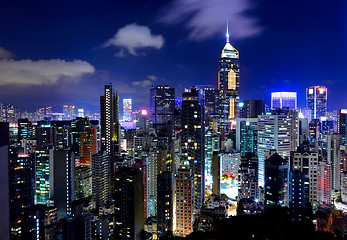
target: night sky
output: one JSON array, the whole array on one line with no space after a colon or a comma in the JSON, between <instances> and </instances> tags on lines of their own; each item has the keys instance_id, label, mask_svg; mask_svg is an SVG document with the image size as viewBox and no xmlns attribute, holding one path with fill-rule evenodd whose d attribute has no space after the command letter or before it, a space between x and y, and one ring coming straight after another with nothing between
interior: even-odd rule
<instances>
[{"instance_id":1,"label":"night sky","mask_svg":"<svg viewBox=\"0 0 347 240\"><path fill-rule=\"evenodd\" d=\"M103 92L103 85L112 82L121 98L133 98L135 109L149 106L149 87L159 84L166 84L176 88L176 95L180 96L183 89L198 84L217 86L218 59L225 42L226 22L228 18L232 45L240 51L240 91L241 99L265 99L269 105L271 91L298 91L299 107L305 107L305 88L314 85L324 85L328 87L328 111L347 107L347 1L339 0L221 0L117 1L61 1L27 1L5 0L0 3L0 102L13 104L23 109L32 111L42 106L72 104L97 111L99 104L99 97Z\"/></svg>"}]
</instances>

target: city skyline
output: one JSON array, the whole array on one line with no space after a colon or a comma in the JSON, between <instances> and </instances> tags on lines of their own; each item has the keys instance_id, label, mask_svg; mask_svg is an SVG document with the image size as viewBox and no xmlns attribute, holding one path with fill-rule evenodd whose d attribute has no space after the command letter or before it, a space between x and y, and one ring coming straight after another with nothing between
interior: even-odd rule
<instances>
[{"instance_id":1,"label":"city skyline","mask_svg":"<svg viewBox=\"0 0 347 240\"><path fill-rule=\"evenodd\" d=\"M294 91L298 93L298 107L305 107L305 88L322 85L328 87L328 111L345 108L343 90L345 86L343 64L347 54L344 43L347 36L342 26L347 21L342 10L346 5L341 0L328 5L319 0L316 4L283 1L263 3L259 1L256 6L247 1L243 3L236 1L230 5L231 10L223 10L217 17L218 4L223 5L227 1L221 0L212 6L203 0L201 6L192 4L195 11L186 10L186 20L179 16L180 7L187 7L183 1L177 0L165 4L134 2L127 4L118 2L101 4L83 3L83 9L76 1L65 6L64 2L46 4L40 3L6 3L0 12L0 20L9 24L0 27L0 73L0 102L13 104L24 109L33 110L43 106L68 105L90 105L98 109L98 97L102 92L102 86L112 81L121 99L132 98L134 110L149 106L149 88L159 84L166 84L176 89L176 93L181 93L184 88L202 84L217 87L218 57L225 43L226 20L229 19L230 42L240 53L240 99L265 99L269 106L271 91ZM211 16L210 23L203 26L195 22L203 18L204 9L209 9ZM139 8L131 8L132 4L137 4ZM120 14L114 18L113 10ZM321 18L323 12L327 19Z\"/></svg>"}]
</instances>

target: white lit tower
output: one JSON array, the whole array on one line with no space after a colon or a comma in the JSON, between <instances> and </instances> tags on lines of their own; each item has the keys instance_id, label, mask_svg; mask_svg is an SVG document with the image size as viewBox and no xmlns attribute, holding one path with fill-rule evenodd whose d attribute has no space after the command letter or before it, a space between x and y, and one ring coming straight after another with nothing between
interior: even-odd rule
<instances>
[{"instance_id":1,"label":"white lit tower","mask_svg":"<svg viewBox=\"0 0 347 240\"><path fill-rule=\"evenodd\" d=\"M131 121L132 107L132 99L123 99L123 119L126 123L127 122Z\"/></svg>"},{"instance_id":2,"label":"white lit tower","mask_svg":"<svg viewBox=\"0 0 347 240\"><path fill-rule=\"evenodd\" d=\"M322 117L326 117L327 115L327 88L323 86L312 86L314 87L307 88L306 91L306 107L310 109L311 111L311 118L314 119L319 119Z\"/></svg>"},{"instance_id":3,"label":"white lit tower","mask_svg":"<svg viewBox=\"0 0 347 240\"><path fill-rule=\"evenodd\" d=\"M219 59L218 80L218 89L220 92L220 122L219 131L224 135L230 131L235 120L238 116L239 90L239 52L231 45L229 41L229 36L228 27L227 25L226 43L222 51L221 56Z\"/></svg>"},{"instance_id":4,"label":"white lit tower","mask_svg":"<svg viewBox=\"0 0 347 240\"><path fill-rule=\"evenodd\" d=\"M118 118L118 97L115 92L112 84L108 84L110 85L105 85L104 91L104 96L100 96L100 117L101 139L101 151L105 151L110 156L111 162L111 176L113 176L114 170L114 163L117 157L120 153L120 128Z\"/></svg>"}]
</instances>

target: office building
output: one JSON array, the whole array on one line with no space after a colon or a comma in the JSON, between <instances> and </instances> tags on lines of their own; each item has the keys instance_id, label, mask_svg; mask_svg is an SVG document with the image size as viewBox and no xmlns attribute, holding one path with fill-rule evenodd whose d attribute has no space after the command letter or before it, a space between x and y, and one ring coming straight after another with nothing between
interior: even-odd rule
<instances>
[{"instance_id":1,"label":"office building","mask_svg":"<svg viewBox=\"0 0 347 240\"><path fill-rule=\"evenodd\" d=\"M128 121L132 121L132 99L123 99L123 121L130 122Z\"/></svg>"},{"instance_id":2,"label":"office building","mask_svg":"<svg viewBox=\"0 0 347 240\"><path fill-rule=\"evenodd\" d=\"M220 135L217 133L213 133L210 127L206 127L205 130L205 145L204 149L205 159L205 187L209 188L210 186L211 188L212 180L212 160L213 152L221 150L220 149L220 142L219 144L220 139Z\"/></svg>"},{"instance_id":3,"label":"office building","mask_svg":"<svg viewBox=\"0 0 347 240\"><path fill-rule=\"evenodd\" d=\"M288 207L289 202L289 162L276 152L275 151L271 151L265 161L265 206L279 205Z\"/></svg>"},{"instance_id":4,"label":"office building","mask_svg":"<svg viewBox=\"0 0 347 240\"><path fill-rule=\"evenodd\" d=\"M50 198L54 201L54 206L57 207L57 213L59 219L71 215L71 204L75 199L75 156L73 151L69 149L67 150L55 150L51 149L49 152L49 156L50 160L49 165L49 177L50 181L49 190L50 188L49 194Z\"/></svg>"},{"instance_id":5,"label":"office building","mask_svg":"<svg viewBox=\"0 0 347 240\"><path fill-rule=\"evenodd\" d=\"M327 115L327 88L323 86L311 86L313 87L306 88L306 107L310 109L311 111L311 119L321 119L321 117L326 117Z\"/></svg>"},{"instance_id":6,"label":"office building","mask_svg":"<svg viewBox=\"0 0 347 240\"><path fill-rule=\"evenodd\" d=\"M219 101L220 95L220 91L210 86L196 86L199 90L199 95L200 101L203 111L203 115L204 127L209 126L213 127L213 123L215 119L216 123L219 117L219 107L220 103ZM215 129L215 131L213 132L215 132L219 129Z\"/></svg>"},{"instance_id":7,"label":"office building","mask_svg":"<svg viewBox=\"0 0 347 240\"><path fill-rule=\"evenodd\" d=\"M132 239L136 240L141 239L140 235L144 228L144 198L143 177L141 172L136 169L128 167L119 167L115 173L115 185L114 200L115 210L115 220L114 231L115 239L123 240Z\"/></svg>"},{"instance_id":8,"label":"office building","mask_svg":"<svg viewBox=\"0 0 347 240\"><path fill-rule=\"evenodd\" d=\"M51 126L51 122L49 121L40 121L35 129L36 136L36 140L37 148L40 149L46 149L56 146L56 137L55 130L54 126Z\"/></svg>"},{"instance_id":9,"label":"office building","mask_svg":"<svg viewBox=\"0 0 347 240\"><path fill-rule=\"evenodd\" d=\"M258 119L256 118L237 118L236 121L236 151L241 153L241 156L243 156L247 153L257 153L258 129Z\"/></svg>"},{"instance_id":10,"label":"office building","mask_svg":"<svg viewBox=\"0 0 347 240\"><path fill-rule=\"evenodd\" d=\"M278 108L283 109L281 108L297 109L297 93L295 92L272 92L271 95L271 109L275 109Z\"/></svg>"},{"instance_id":11,"label":"office building","mask_svg":"<svg viewBox=\"0 0 347 240\"><path fill-rule=\"evenodd\" d=\"M318 153L306 151L295 151L291 153L291 171L298 171L305 174L304 178L304 182L305 186L307 186L305 194L309 203L311 204L313 212L316 212L318 209ZM294 181L295 181L302 176L293 173L295 178Z\"/></svg>"},{"instance_id":12,"label":"office building","mask_svg":"<svg viewBox=\"0 0 347 240\"><path fill-rule=\"evenodd\" d=\"M23 146L22 141L24 139L31 139L33 136L33 126L31 122L26 118L27 119L18 119L18 143L22 146Z\"/></svg>"},{"instance_id":13,"label":"office building","mask_svg":"<svg viewBox=\"0 0 347 240\"><path fill-rule=\"evenodd\" d=\"M224 137L231 130L233 122L238 115L239 93L239 52L230 44L229 39L229 33L227 28L226 39L226 43L222 51L221 56L219 59L218 76L218 89L220 92L220 128L219 130Z\"/></svg>"},{"instance_id":14,"label":"office building","mask_svg":"<svg viewBox=\"0 0 347 240\"><path fill-rule=\"evenodd\" d=\"M344 142L346 143L347 141L347 109L341 109L339 110L338 119L338 125L337 132L342 135L343 141Z\"/></svg>"},{"instance_id":15,"label":"office building","mask_svg":"<svg viewBox=\"0 0 347 240\"><path fill-rule=\"evenodd\" d=\"M291 126L291 117L288 115L263 115L258 117L258 147L259 169L259 185L264 187L264 170L265 152L267 151L274 150L283 157L289 157L291 149Z\"/></svg>"},{"instance_id":16,"label":"office building","mask_svg":"<svg viewBox=\"0 0 347 240\"><path fill-rule=\"evenodd\" d=\"M339 156L340 145L342 145L342 135L338 134L331 134L327 136L327 150L326 148L327 156L327 161L331 166L331 170L332 170L331 174L332 180L332 189L336 191L340 191L340 185L341 173L343 170L343 166L341 161L341 157L340 159Z\"/></svg>"},{"instance_id":17,"label":"office building","mask_svg":"<svg viewBox=\"0 0 347 240\"><path fill-rule=\"evenodd\" d=\"M239 201L244 198L252 198L255 200L259 198L258 189L258 159L255 154L256 153L246 153L245 155L241 157L241 163L239 168L238 179L239 179L238 184L238 201Z\"/></svg>"},{"instance_id":18,"label":"office building","mask_svg":"<svg viewBox=\"0 0 347 240\"><path fill-rule=\"evenodd\" d=\"M164 124L168 123L170 121L171 124L174 124L175 99L175 89L170 87L166 85L160 85L150 89L150 111L153 117L153 123Z\"/></svg>"},{"instance_id":19,"label":"office building","mask_svg":"<svg viewBox=\"0 0 347 240\"><path fill-rule=\"evenodd\" d=\"M306 181L306 174L298 170L293 170L295 171L290 171L290 177L289 181L290 183L289 200L289 204L290 210L292 213L292 219L297 222L301 221L303 217L303 213L305 212L305 208L307 207L308 201L307 191L305 191L309 188L305 185Z\"/></svg>"},{"instance_id":20,"label":"office building","mask_svg":"<svg viewBox=\"0 0 347 240\"><path fill-rule=\"evenodd\" d=\"M47 149L36 149L34 154L35 168L35 204L40 204L47 205L51 202L49 200L50 180L49 174L50 172L50 157L49 150Z\"/></svg>"},{"instance_id":21,"label":"office building","mask_svg":"<svg viewBox=\"0 0 347 240\"><path fill-rule=\"evenodd\" d=\"M244 100L241 105L240 109L240 113L239 117L242 118L257 118L259 114L260 115L265 115L266 113L266 109L265 100Z\"/></svg>"},{"instance_id":22,"label":"office building","mask_svg":"<svg viewBox=\"0 0 347 240\"><path fill-rule=\"evenodd\" d=\"M76 181L75 188L76 200L78 200L84 198L88 198L92 196L92 169L88 167L79 166L75 168L75 175Z\"/></svg>"}]
</instances>

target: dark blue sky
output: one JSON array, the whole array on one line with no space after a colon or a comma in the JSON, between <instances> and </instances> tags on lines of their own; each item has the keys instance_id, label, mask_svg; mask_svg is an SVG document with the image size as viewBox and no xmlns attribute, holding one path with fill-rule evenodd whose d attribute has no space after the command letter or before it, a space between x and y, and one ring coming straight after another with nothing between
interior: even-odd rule
<instances>
[{"instance_id":1,"label":"dark blue sky","mask_svg":"<svg viewBox=\"0 0 347 240\"><path fill-rule=\"evenodd\" d=\"M239 51L241 62L240 85L241 99L264 99L269 102L271 91L298 91L299 106L305 106L305 88L312 85L324 85L328 87L328 111L340 108L347 107L347 19L347 2L342 0L327 1L319 0L187 0L153 1L13 1L2 1L0 9L0 102L15 104L23 109L33 110L40 106L74 104L81 107L93 105L97 111L104 84L113 82L121 98L134 98L135 109L149 105L149 87L158 84L167 84L176 88L176 95L180 96L183 89L198 84L209 84L216 87L217 79L218 58L225 42L225 31L226 19L229 19L231 42Z\"/></svg>"}]
</instances>

